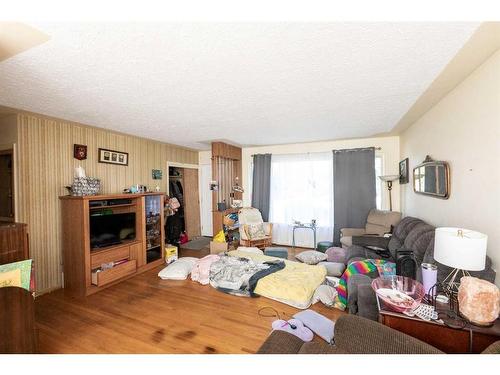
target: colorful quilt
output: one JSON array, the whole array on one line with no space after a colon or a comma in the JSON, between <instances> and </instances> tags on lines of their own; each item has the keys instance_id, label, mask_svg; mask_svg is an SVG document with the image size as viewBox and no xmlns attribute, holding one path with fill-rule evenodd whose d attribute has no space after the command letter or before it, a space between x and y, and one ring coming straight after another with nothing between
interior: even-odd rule
<instances>
[{"instance_id":1,"label":"colorful quilt","mask_svg":"<svg viewBox=\"0 0 500 375\"><path fill-rule=\"evenodd\" d=\"M33 289L32 280L32 259L22 261L0 265L0 287L20 287L25 289L29 291Z\"/></svg>"},{"instance_id":2,"label":"colorful quilt","mask_svg":"<svg viewBox=\"0 0 500 375\"><path fill-rule=\"evenodd\" d=\"M334 305L337 308L341 310L346 310L348 293L347 287L349 279L356 274L368 274L377 271L382 275L395 274L395 264L381 259L370 259L368 260L355 261L349 264L342 276L337 287L337 298Z\"/></svg>"}]
</instances>

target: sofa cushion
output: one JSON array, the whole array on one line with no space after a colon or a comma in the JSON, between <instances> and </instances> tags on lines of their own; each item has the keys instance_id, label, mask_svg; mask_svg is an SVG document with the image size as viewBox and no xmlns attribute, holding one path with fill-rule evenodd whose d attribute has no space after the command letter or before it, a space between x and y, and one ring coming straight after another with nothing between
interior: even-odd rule
<instances>
[{"instance_id":1,"label":"sofa cushion","mask_svg":"<svg viewBox=\"0 0 500 375\"><path fill-rule=\"evenodd\" d=\"M396 251L403 246L406 237L415 226L421 223L425 223L421 220L416 218L410 217L405 217L398 223L394 229L390 240L388 246L389 251L390 251L392 256L395 257Z\"/></svg>"},{"instance_id":2,"label":"sofa cushion","mask_svg":"<svg viewBox=\"0 0 500 375\"><path fill-rule=\"evenodd\" d=\"M401 218L401 213L394 211L387 211L372 209L369 213L367 218L367 222L365 228L367 234L373 234L382 235L391 231L391 226L395 226L399 222Z\"/></svg>"},{"instance_id":3,"label":"sofa cushion","mask_svg":"<svg viewBox=\"0 0 500 375\"><path fill-rule=\"evenodd\" d=\"M422 222L414 227L406 237L403 245L401 249L406 250L412 251L419 267L422 262L426 252L430 245L434 243L435 227L428 224Z\"/></svg>"}]
</instances>

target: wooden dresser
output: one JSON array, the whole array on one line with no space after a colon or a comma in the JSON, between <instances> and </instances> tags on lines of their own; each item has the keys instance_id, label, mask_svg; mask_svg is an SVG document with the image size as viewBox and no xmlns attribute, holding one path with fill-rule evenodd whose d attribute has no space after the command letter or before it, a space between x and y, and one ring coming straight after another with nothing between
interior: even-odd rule
<instances>
[{"instance_id":1,"label":"wooden dresser","mask_svg":"<svg viewBox=\"0 0 500 375\"><path fill-rule=\"evenodd\" d=\"M0 264L4 264L29 259L29 247L27 225L22 223L0 222Z\"/></svg>"}]
</instances>

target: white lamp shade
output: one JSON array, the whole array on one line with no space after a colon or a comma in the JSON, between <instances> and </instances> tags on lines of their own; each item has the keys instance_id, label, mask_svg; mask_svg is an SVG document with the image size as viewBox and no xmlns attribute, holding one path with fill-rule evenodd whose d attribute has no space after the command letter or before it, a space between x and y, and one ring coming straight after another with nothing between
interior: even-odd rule
<instances>
[{"instance_id":1,"label":"white lamp shade","mask_svg":"<svg viewBox=\"0 0 500 375\"><path fill-rule=\"evenodd\" d=\"M379 176L380 179L387 182L388 181L394 181L399 179L401 177L398 175L385 175L383 176Z\"/></svg>"},{"instance_id":2,"label":"white lamp shade","mask_svg":"<svg viewBox=\"0 0 500 375\"><path fill-rule=\"evenodd\" d=\"M470 271L479 271L485 268L487 241L487 235L478 232L460 228L442 227L444 228L436 228L435 234L434 251L434 259L440 263L453 268Z\"/></svg>"}]
</instances>

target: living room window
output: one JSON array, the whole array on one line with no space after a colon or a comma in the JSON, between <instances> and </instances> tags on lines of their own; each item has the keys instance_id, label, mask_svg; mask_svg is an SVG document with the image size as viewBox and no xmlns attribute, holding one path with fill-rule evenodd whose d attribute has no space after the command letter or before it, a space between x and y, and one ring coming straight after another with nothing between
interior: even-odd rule
<instances>
[{"instance_id":1,"label":"living room window","mask_svg":"<svg viewBox=\"0 0 500 375\"><path fill-rule=\"evenodd\" d=\"M273 224L273 242L288 245L292 245L292 229L294 221L299 221L303 223L310 223L313 218L317 221L317 241L331 240L333 233L333 163L331 151L318 153L273 155L271 166L270 220ZM295 238L296 246L313 247L313 235L311 230L296 230Z\"/></svg>"}]
</instances>

